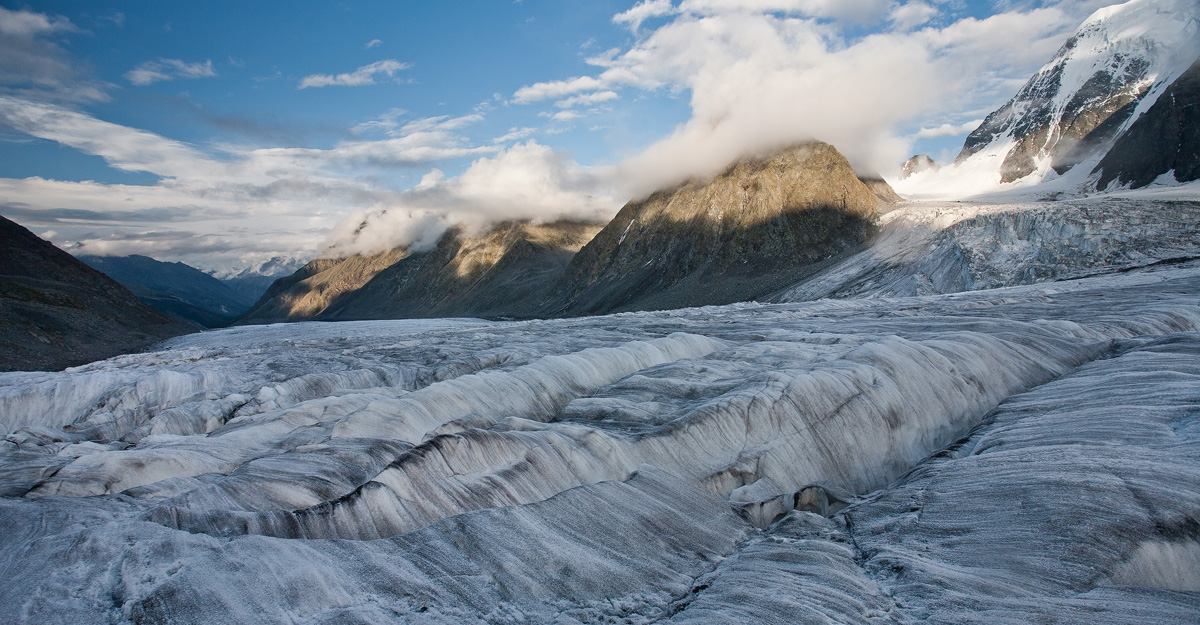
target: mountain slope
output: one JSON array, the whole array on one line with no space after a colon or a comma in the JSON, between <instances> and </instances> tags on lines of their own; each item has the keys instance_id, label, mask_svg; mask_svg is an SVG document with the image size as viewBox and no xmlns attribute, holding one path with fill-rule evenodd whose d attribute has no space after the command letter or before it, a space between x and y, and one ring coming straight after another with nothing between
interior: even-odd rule
<instances>
[{"instance_id":1,"label":"mountain slope","mask_svg":"<svg viewBox=\"0 0 1200 625\"><path fill-rule=\"evenodd\" d=\"M189 332L191 328L145 305L123 286L13 222L0 216L0 371L60 369L136 350L166 338Z\"/></svg>"},{"instance_id":2,"label":"mountain slope","mask_svg":"<svg viewBox=\"0 0 1200 625\"><path fill-rule=\"evenodd\" d=\"M860 249L869 236L878 198L855 174L844 157L828 144L814 141L767 157L736 162L711 181L692 181L637 202L630 202L571 262L545 310L550 314L580 315L639 309L661 309L744 301L793 283L834 257Z\"/></svg>"},{"instance_id":3,"label":"mountain slope","mask_svg":"<svg viewBox=\"0 0 1200 625\"><path fill-rule=\"evenodd\" d=\"M80 256L80 260L107 275L128 288L144 302L160 311L195 322L209 328L223 326L250 307L254 302L241 297L221 281L187 264L162 262L145 256L133 255L124 257Z\"/></svg>"},{"instance_id":4,"label":"mountain slope","mask_svg":"<svg viewBox=\"0 0 1200 625\"><path fill-rule=\"evenodd\" d=\"M1096 188L1105 189L1115 180L1118 184L1138 188L1148 185L1161 175L1172 171L1177 182L1185 182L1200 179L1200 60L1196 61L1120 138L1092 172L1101 173Z\"/></svg>"},{"instance_id":5,"label":"mountain slope","mask_svg":"<svg viewBox=\"0 0 1200 625\"><path fill-rule=\"evenodd\" d=\"M561 276L574 254L601 229L599 224L560 221L551 224L535 225L525 222L504 222L475 237L467 235L460 229L453 229L443 235L434 251L412 254L382 271L357 291L333 303L318 319L363 319L462 316L500 317L530 317Z\"/></svg>"},{"instance_id":6,"label":"mountain slope","mask_svg":"<svg viewBox=\"0 0 1200 625\"><path fill-rule=\"evenodd\" d=\"M254 308L238 323L258 323L305 319L334 320L473 316L496 317L530 317L559 279L572 256L600 229L600 224L560 221L537 225L527 222L503 222L475 235L456 227L446 232L431 251L414 251L398 248L374 255L314 260L291 277L277 281Z\"/></svg>"},{"instance_id":7,"label":"mountain slope","mask_svg":"<svg viewBox=\"0 0 1200 625\"><path fill-rule=\"evenodd\" d=\"M318 258L305 265L290 276L276 280L263 295L236 323L267 323L308 320L322 313L335 299L344 294L359 289L380 272L409 255L406 250L398 248L381 253L366 256L358 254L345 258Z\"/></svg>"},{"instance_id":8,"label":"mountain slope","mask_svg":"<svg viewBox=\"0 0 1200 625\"><path fill-rule=\"evenodd\" d=\"M1010 101L986 117L982 125L969 135L955 162L956 168L995 177L991 184L1039 180L1052 174L1063 175L1082 162L1096 163L1113 144L1200 56L1200 4L1192 0L1135 0L1098 10L1067 40L1057 53Z\"/></svg>"}]
</instances>

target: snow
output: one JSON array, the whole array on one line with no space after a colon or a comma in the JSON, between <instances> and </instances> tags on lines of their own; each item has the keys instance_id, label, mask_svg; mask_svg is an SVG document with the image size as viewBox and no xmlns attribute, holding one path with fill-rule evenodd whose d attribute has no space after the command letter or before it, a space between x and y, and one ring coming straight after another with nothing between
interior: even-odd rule
<instances>
[{"instance_id":1,"label":"snow","mask_svg":"<svg viewBox=\"0 0 1200 625\"><path fill-rule=\"evenodd\" d=\"M919 201L970 199L977 201L1007 201L1030 200L1056 193L1080 196L1095 192L1095 178L1091 172L1103 156L1104 149L1058 176L1051 167L1050 149L1059 138L1059 125L1072 100L1095 74L1105 71L1119 77L1133 63L1146 63L1144 78L1126 88L1137 91L1143 88L1147 90L1131 116L1124 122L1118 135L1154 104L1158 97L1200 57L1200 5L1193 0L1131 0L1125 3L1098 9L1076 30L1074 47L1062 50L1034 75L1058 86L1046 105L1049 109L1051 132L1047 133L1045 149L1035 156L1036 171L1013 182L1001 183L1001 164L1016 142L1013 136L1015 124L977 152L960 163L942 167L939 171L927 171L890 183L900 196ZM1019 117L1041 101L1017 102L1013 115ZM1056 81L1048 78L1061 71Z\"/></svg>"},{"instance_id":2,"label":"snow","mask_svg":"<svg viewBox=\"0 0 1200 625\"><path fill-rule=\"evenodd\" d=\"M1108 200L1041 205L911 204L890 212L879 244L812 283L858 291L849 299L727 306L544 321L433 320L284 324L213 331L172 340L159 348L57 373L0 374L5 442L0 448L1 620L8 622L528 622L1029 621L1051 615L1060 622L1187 622L1200 616L1194 576L1197 537L1187 519L1200 518L1200 395L1200 262L1195 261L1197 206ZM938 295L953 282L929 267L955 267L977 290ZM1006 272L1025 267L1040 282L1011 284Z\"/></svg>"}]
</instances>

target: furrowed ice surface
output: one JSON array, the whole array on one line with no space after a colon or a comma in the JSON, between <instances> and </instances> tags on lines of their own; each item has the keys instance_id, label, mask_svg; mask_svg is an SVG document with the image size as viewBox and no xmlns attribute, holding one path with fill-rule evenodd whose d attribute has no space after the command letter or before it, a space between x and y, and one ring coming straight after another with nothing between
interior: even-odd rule
<instances>
[{"instance_id":1,"label":"furrowed ice surface","mask_svg":"<svg viewBox=\"0 0 1200 625\"><path fill-rule=\"evenodd\" d=\"M1014 397L992 414L968 439L924 463L898 483L851 506L830 520L799 511L750 542L718 567L678 605L672 622L723 623L770 622L785 614L813 623L895 622L970 623L1193 623L1200 614L1200 584L1195 572L1200 506L1200 428L1200 334L1186 333L1155 340L1139 339L1117 342L1114 357L1091 363L1056 381Z\"/></svg>"},{"instance_id":2,"label":"furrowed ice surface","mask_svg":"<svg viewBox=\"0 0 1200 625\"><path fill-rule=\"evenodd\" d=\"M0 375L7 439L0 451L1 620L95 622L706 622L1027 621L1030 615L1075 621L1185 622L1200 617L1200 589L1188 574L1200 548L1200 450L1197 446L1200 263L1182 261L1112 275L947 295L728 306L562 320L495 323L470 320L319 323L237 328L175 339L158 352L126 356L59 373Z\"/></svg>"}]
</instances>

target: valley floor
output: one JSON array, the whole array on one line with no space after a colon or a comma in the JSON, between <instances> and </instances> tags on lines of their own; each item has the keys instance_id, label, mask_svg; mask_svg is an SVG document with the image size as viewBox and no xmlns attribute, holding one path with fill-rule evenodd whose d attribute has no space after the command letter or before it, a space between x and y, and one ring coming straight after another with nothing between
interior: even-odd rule
<instances>
[{"instance_id":1,"label":"valley floor","mask_svg":"<svg viewBox=\"0 0 1200 625\"><path fill-rule=\"evenodd\" d=\"M0 424L7 438L0 449L1 619L6 622L555 623L737 622L1172 623L1200 619L1200 262L1180 262L1098 277L945 295L737 305L576 319L496 323L462 320L287 324L229 329L176 338L156 352L124 356L62 372L0 374Z\"/></svg>"}]
</instances>

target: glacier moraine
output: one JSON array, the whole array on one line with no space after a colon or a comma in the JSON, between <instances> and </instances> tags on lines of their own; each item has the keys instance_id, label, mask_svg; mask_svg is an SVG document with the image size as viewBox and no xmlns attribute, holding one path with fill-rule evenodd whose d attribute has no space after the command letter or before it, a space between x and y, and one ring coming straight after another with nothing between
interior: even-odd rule
<instances>
[{"instance_id":1,"label":"glacier moraine","mask_svg":"<svg viewBox=\"0 0 1200 625\"><path fill-rule=\"evenodd\" d=\"M181 337L152 352L124 356L61 372L0 374L0 536L0 622L146 623L572 623L727 622L1164 623L1200 621L1200 262L1182 260L1105 276L955 294L715 307L561 320L509 322L454 320L309 323L228 329Z\"/></svg>"}]
</instances>

